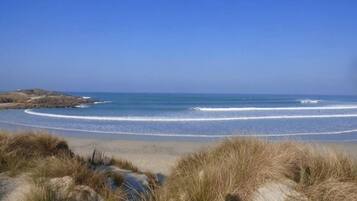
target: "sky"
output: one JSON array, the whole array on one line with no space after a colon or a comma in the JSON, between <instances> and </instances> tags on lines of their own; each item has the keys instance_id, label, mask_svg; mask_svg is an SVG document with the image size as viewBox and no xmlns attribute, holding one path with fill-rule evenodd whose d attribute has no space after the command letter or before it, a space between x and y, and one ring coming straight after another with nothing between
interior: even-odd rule
<instances>
[{"instance_id":1,"label":"sky","mask_svg":"<svg viewBox=\"0 0 357 201\"><path fill-rule=\"evenodd\" d=\"M332 94L357 95L357 1L337 0L273 0L246 1L232 0L193 0L165 0L161 1L137 0L115 0L111 1L77 0L46 1L36 0L0 0L0 90L4 91L22 88L42 88L50 90L84 92L139 92L204 93L303 94Z\"/></svg>"}]
</instances>

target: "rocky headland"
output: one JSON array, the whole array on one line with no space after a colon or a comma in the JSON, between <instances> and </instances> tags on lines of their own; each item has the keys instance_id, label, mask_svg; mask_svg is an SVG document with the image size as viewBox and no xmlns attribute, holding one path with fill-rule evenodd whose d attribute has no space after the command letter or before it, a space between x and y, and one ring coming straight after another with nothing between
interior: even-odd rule
<instances>
[{"instance_id":1,"label":"rocky headland","mask_svg":"<svg viewBox=\"0 0 357 201\"><path fill-rule=\"evenodd\" d=\"M91 104L95 102L91 99L75 96L70 95L58 92L44 90L42 89L25 89L23 90L19 90L11 92L0 93L0 109L19 109L42 108L57 108L74 107L85 104Z\"/></svg>"}]
</instances>

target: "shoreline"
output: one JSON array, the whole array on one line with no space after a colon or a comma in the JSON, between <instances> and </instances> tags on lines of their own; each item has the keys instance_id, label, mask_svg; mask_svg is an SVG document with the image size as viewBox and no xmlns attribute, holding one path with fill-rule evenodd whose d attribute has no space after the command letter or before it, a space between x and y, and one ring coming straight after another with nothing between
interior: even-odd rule
<instances>
[{"instance_id":1,"label":"shoreline","mask_svg":"<svg viewBox=\"0 0 357 201\"><path fill-rule=\"evenodd\" d=\"M242 135L238 134L220 135L198 135L188 134L190 135L180 134L168 134L164 133L154 134L148 133L150 134L121 131L116 132L84 129L69 129L61 127L41 126L23 123L20 123L0 120L0 130L6 130L18 132L25 131L32 131L34 132L43 131L62 137L70 137L83 139L88 138L98 139L123 140L148 141L178 141L201 142L214 142L234 137L254 137L265 140L270 140L274 141L279 140L287 140L300 142L323 143L357 143L357 138L353 138L354 134L357 130L337 131L330 131L318 133L306 133L278 134ZM326 136L326 138L308 138L310 137L319 136ZM348 137L352 135L352 139ZM341 138L334 138L338 136Z\"/></svg>"}]
</instances>

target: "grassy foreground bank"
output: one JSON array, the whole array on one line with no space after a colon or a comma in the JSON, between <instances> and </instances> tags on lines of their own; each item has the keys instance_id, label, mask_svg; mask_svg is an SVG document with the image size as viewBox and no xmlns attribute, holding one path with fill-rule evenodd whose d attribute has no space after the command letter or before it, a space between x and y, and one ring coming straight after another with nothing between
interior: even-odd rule
<instances>
[{"instance_id":1,"label":"grassy foreground bank","mask_svg":"<svg viewBox=\"0 0 357 201\"><path fill-rule=\"evenodd\" d=\"M328 149L314 148L304 144L289 142L277 142L273 143L255 139L241 138L226 140L219 145L206 150L190 154L179 160L163 184L159 184L152 173L141 171L130 162L106 157L101 154L88 158L77 156L69 149L65 141L43 133L39 134L29 133L15 134L3 132L0 136L0 171L4 174L9 175L13 178L26 177L31 189L23 195L22 201L57 200L78 200L78 189L82 189L87 186L99 195L83 197L79 200L125 200L178 201L199 201L280 200L357 200L357 168L356 161L342 154ZM128 191L125 187L125 176L117 172L103 172L99 167L104 165L110 167L114 166L131 171L139 175L146 175L149 182L149 187L143 195L134 198L128 195ZM50 181L63 180L67 175L73 180L73 184L60 194L57 186L53 186Z\"/></svg>"}]
</instances>

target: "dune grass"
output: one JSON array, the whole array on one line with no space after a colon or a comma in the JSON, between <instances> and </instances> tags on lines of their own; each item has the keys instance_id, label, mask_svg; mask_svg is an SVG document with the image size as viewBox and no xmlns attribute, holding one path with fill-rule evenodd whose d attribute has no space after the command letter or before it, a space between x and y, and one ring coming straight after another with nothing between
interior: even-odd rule
<instances>
[{"instance_id":1,"label":"dune grass","mask_svg":"<svg viewBox=\"0 0 357 201\"><path fill-rule=\"evenodd\" d=\"M32 161L38 158L43 158L51 156L64 155L68 155L70 156L74 154L70 151L66 142L55 137L48 135L44 133L31 133L9 134L4 131L0 131L0 172L8 171L10 174L14 175L20 172L22 172L29 168L33 165Z\"/></svg>"},{"instance_id":2,"label":"dune grass","mask_svg":"<svg viewBox=\"0 0 357 201\"><path fill-rule=\"evenodd\" d=\"M301 177L297 181L298 183L297 190L304 193L310 200L317 201L328 201L357 200L357 165L356 161L341 153L330 150L317 151L310 148L309 151L305 152L305 157L299 166L301 174Z\"/></svg>"},{"instance_id":3,"label":"dune grass","mask_svg":"<svg viewBox=\"0 0 357 201\"><path fill-rule=\"evenodd\" d=\"M42 183L43 184L35 184L31 186L31 188L30 192L25 195L25 200L23 201L74 201L69 196L58 194L54 189L47 185Z\"/></svg>"},{"instance_id":4,"label":"dune grass","mask_svg":"<svg viewBox=\"0 0 357 201\"><path fill-rule=\"evenodd\" d=\"M314 147L299 143L291 142L271 142L249 138L237 138L226 140L216 147L188 155L179 160L163 186L158 188L155 184L153 174L145 173L151 180L153 189L150 201L250 201L261 186L270 182L283 182L290 181L295 184L291 188L300 194L291 197L291 200L332 201L350 201L357 200L357 164L355 160L341 153L319 147ZM14 176L25 173L29 175L35 185L25 201L44 201L53 200L57 201L72 200L68 196L60 197L44 182L52 178L59 178L70 175L76 185L83 185L91 187L107 201L126 200L125 192L118 187L115 191L109 187L107 181L109 176L119 187L123 182L123 178L117 175L106 174L95 171L94 167L100 165L112 165L135 172L143 173L129 161L107 157L99 151L94 151L91 158L82 158L72 153L65 141L43 133L32 133L10 134L6 132L0 132L0 172L6 172Z\"/></svg>"},{"instance_id":5,"label":"dune grass","mask_svg":"<svg viewBox=\"0 0 357 201\"><path fill-rule=\"evenodd\" d=\"M181 201L247 201L252 200L252 195L261 185L273 181L282 182L289 180L296 181L295 190L307 198L312 201L328 201L357 200L357 166L356 162L344 155L332 151L322 152L302 144L287 142L271 143L255 139L243 138L237 138L239 139L227 140L217 147L213 149L192 154L183 158L172 171L172 173L163 187L154 193L153 200L158 201L178 200ZM290 198L294 201L300 197Z\"/></svg>"},{"instance_id":6,"label":"dune grass","mask_svg":"<svg viewBox=\"0 0 357 201\"><path fill-rule=\"evenodd\" d=\"M22 174L28 175L34 184L31 193L27 195L27 201L66 200L71 200L67 197L59 197L53 189L49 188L46 182L53 178L61 178L69 175L74 181L76 185L82 185L89 186L107 201L122 200L126 200L126 194L121 188L111 189L108 182L108 178L111 178L115 185L120 187L123 183L123 178L119 175L109 174L96 171L93 167L99 164L94 164L88 159L73 154L65 141L45 133L34 132L18 133L10 133L3 131L0 134L0 173L4 172L12 176L16 176ZM127 168L133 171L140 171L131 163L120 159L110 158L108 165L115 165L121 168Z\"/></svg>"},{"instance_id":7,"label":"dune grass","mask_svg":"<svg viewBox=\"0 0 357 201\"><path fill-rule=\"evenodd\" d=\"M135 166L132 162L125 160L115 158L111 158L107 157L104 153L100 152L101 151L94 150L91 156L87 161L90 164L95 166L102 165L106 165L115 166L121 169L128 170L132 171L133 172L141 174L145 174L148 178L149 186L153 189L158 187L158 181L156 177L152 172L144 171L139 170L139 168ZM113 180L119 182L121 178L117 178L114 174Z\"/></svg>"},{"instance_id":8,"label":"dune grass","mask_svg":"<svg viewBox=\"0 0 357 201\"><path fill-rule=\"evenodd\" d=\"M84 160L78 157L73 158L65 157L51 157L41 160L35 161L36 167L31 170L31 175L35 181L37 178L59 178L63 177L68 176L72 177L76 185L85 185L90 187L98 193L105 197L112 196L110 191L108 190L107 181L108 176L92 170ZM122 185L120 183L118 186Z\"/></svg>"}]
</instances>

